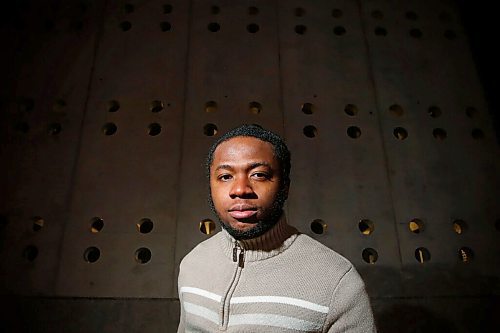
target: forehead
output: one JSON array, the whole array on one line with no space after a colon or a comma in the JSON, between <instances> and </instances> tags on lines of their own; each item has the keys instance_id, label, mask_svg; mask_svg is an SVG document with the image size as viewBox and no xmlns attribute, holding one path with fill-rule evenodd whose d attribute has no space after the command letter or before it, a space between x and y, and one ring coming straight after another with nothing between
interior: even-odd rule
<instances>
[{"instance_id":1,"label":"forehead","mask_svg":"<svg viewBox=\"0 0 500 333\"><path fill-rule=\"evenodd\" d=\"M246 164L252 162L265 162L269 164L274 165L278 163L276 158L274 155L274 150L271 143L252 137L235 137L221 143L216 149L214 153L212 165L225 164Z\"/></svg>"}]
</instances>

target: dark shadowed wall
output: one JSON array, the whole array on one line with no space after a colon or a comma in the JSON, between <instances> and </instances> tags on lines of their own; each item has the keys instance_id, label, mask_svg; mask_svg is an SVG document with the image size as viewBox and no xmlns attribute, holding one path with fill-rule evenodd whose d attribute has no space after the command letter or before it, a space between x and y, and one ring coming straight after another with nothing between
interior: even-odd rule
<instances>
[{"instance_id":1,"label":"dark shadowed wall","mask_svg":"<svg viewBox=\"0 0 500 333\"><path fill-rule=\"evenodd\" d=\"M2 328L7 332L175 332L180 312L176 282L179 261L195 245L220 230L207 203L203 163L208 147L220 134L242 123L256 123L282 134L292 151L292 187L286 210L289 223L352 260L365 280L380 332L485 332L499 311L500 265L499 148L493 119L491 89L486 89L475 61L477 57L461 16L463 4L450 1L341 0L327 1L134 0L66 1L20 1L4 8L1 21L0 158L0 282Z\"/></svg>"}]
</instances>

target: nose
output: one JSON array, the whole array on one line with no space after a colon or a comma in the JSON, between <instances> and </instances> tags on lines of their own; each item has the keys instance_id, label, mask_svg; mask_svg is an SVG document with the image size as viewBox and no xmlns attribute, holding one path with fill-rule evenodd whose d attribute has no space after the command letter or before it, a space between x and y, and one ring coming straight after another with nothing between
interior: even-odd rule
<instances>
[{"instance_id":1,"label":"nose","mask_svg":"<svg viewBox=\"0 0 500 333\"><path fill-rule=\"evenodd\" d=\"M249 181L246 177L238 177L234 179L234 180L231 187L230 192L229 194L231 198L242 197L248 197L253 195L254 193L253 189L250 182Z\"/></svg>"}]
</instances>

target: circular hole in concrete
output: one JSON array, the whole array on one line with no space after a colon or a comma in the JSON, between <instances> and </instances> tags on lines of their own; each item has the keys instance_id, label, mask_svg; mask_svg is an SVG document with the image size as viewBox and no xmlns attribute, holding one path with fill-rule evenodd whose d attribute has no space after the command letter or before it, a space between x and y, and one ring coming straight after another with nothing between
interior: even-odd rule
<instances>
[{"instance_id":1,"label":"circular hole in concrete","mask_svg":"<svg viewBox=\"0 0 500 333\"><path fill-rule=\"evenodd\" d=\"M128 21L124 21L120 23L120 27L122 31L128 31L132 28L132 24Z\"/></svg>"},{"instance_id":2,"label":"circular hole in concrete","mask_svg":"<svg viewBox=\"0 0 500 333\"><path fill-rule=\"evenodd\" d=\"M335 35L340 36L344 35L346 33L346 29L342 26L337 26L335 27L334 27L333 31Z\"/></svg>"},{"instance_id":3,"label":"circular hole in concrete","mask_svg":"<svg viewBox=\"0 0 500 333\"><path fill-rule=\"evenodd\" d=\"M253 23L252 23L248 25L247 26L247 31L251 33L255 33L259 31L259 26L257 24Z\"/></svg>"},{"instance_id":4,"label":"circular hole in concrete","mask_svg":"<svg viewBox=\"0 0 500 333\"><path fill-rule=\"evenodd\" d=\"M143 264L145 264L151 260L152 254L150 250L147 248L143 247L138 249L137 249L135 253L135 259L138 263Z\"/></svg>"},{"instance_id":5,"label":"circular hole in concrete","mask_svg":"<svg viewBox=\"0 0 500 333\"><path fill-rule=\"evenodd\" d=\"M389 107L389 112L393 115L398 116L402 116L404 114L404 110L401 106L397 104L394 104Z\"/></svg>"},{"instance_id":6,"label":"circular hole in concrete","mask_svg":"<svg viewBox=\"0 0 500 333\"><path fill-rule=\"evenodd\" d=\"M428 113L432 118L436 118L440 116L441 116L442 112L440 108L436 106L430 106L428 109Z\"/></svg>"},{"instance_id":7,"label":"circular hole in concrete","mask_svg":"<svg viewBox=\"0 0 500 333\"><path fill-rule=\"evenodd\" d=\"M433 136L438 140L443 140L447 137L447 133L444 129L440 128L435 128L433 131Z\"/></svg>"},{"instance_id":8,"label":"circular hole in concrete","mask_svg":"<svg viewBox=\"0 0 500 333\"><path fill-rule=\"evenodd\" d=\"M162 101L158 100L155 100L151 102L150 107L150 111L154 113L157 113L163 110L164 106Z\"/></svg>"},{"instance_id":9,"label":"circular hole in concrete","mask_svg":"<svg viewBox=\"0 0 500 333\"><path fill-rule=\"evenodd\" d=\"M258 114L260 113L262 109L262 105L259 103L254 101L249 103L249 109L250 113L254 114Z\"/></svg>"},{"instance_id":10,"label":"circular hole in concrete","mask_svg":"<svg viewBox=\"0 0 500 333\"><path fill-rule=\"evenodd\" d=\"M104 222L102 218L98 217L93 217L90 222L91 222L90 230L92 233L96 233L100 232L103 228L104 226Z\"/></svg>"},{"instance_id":11,"label":"circular hole in concrete","mask_svg":"<svg viewBox=\"0 0 500 333\"><path fill-rule=\"evenodd\" d=\"M89 263L93 263L97 261L100 257L100 250L96 247L90 247L86 249L84 253L84 260Z\"/></svg>"},{"instance_id":12,"label":"circular hole in concrete","mask_svg":"<svg viewBox=\"0 0 500 333\"><path fill-rule=\"evenodd\" d=\"M354 116L357 115L358 111L358 108L353 104L347 104L344 109L345 113L350 116Z\"/></svg>"},{"instance_id":13,"label":"circular hole in concrete","mask_svg":"<svg viewBox=\"0 0 500 333\"><path fill-rule=\"evenodd\" d=\"M62 130L62 125L58 123L50 123L47 129L48 134L53 135L58 135Z\"/></svg>"},{"instance_id":14,"label":"circular hole in concrete","mask_svg":"<svg viewBox=\"0 0 500 333\"><path fill-rule=\"evenodd\" d=\"M424 224L422 220L417 218L413 219L408 222L408 227L411 232L417 234L421 233L424 229Z\"/></svg>"},{"instance_id":15,"label":"circular hole in concrete","mask_svg":"<svg viewBox=\"0 0 500 333\"><path fill-rule=\"evenodd\" d=\"M220 30L220 26L219 24L215 22L212 22L208 24L208 30L212 32L216 32Z\"/></svg>"},{"instance_id":16,"label":"circular hole in concrete","mask_svg":"<svg viewBox=\"0 0 500 333\"><path fill-rule=\"evenodd\" d=\"M400 140L404 140L408 137L408 133L405 129L401 127L398 127L394 129L393 133L396 138Z\"/></svg>"},{"instance_id":17,"label":"circular hole in concrete","mask_svg":"<svg viewBox=\"0 0 500 333\"><path fill-rule=\"evenodd\" d=\"M343 11L339 9L336 8L332 10L332 17L337 18L339 18L343 16Z\"/></svg>"},{"instance_id":18,"label":"circular hole in concrete","mask_svg":"<svg viewBox=\"0 0 500 333\"><path fill-rule=\"evenodd\" d=\"M44 226L45 222L43 218L39 216L36 216L32 218L33 223L32 227L35 232L40 231Z\"/></svg>"},{"instance_id":19,"label":"circular hole in concrete","mask_svg":"<svg viewBox=\"0 0 500 333\"><path fill-rule=\"evenodd\" d=\"M32 245L28 245L23 251L23 257L27 260L31 262L33 262L36 258L38 255L38 250L36 246Z\"/></svg>"},{"instance_id":20,"label":"circular hole in concrete","mask_svg":"<svg viewBox=\"0 0 500 333\"><path fill-rule=\"evenodd\" d=\"M347 130L347 135L351 138L356 139L360 137L361 135L361 131L359 127L355 126L350 126Z\"/></svg>"},{"instance_id":21,"label":"circular hole in concrete","mask_svg":"<svg viewBox=\"0 0 500 333\"><path fill-rule=\"evenodd\" d=\"M162 32L166 32L171 30L171 24L169 22L165 21L164 21L160 23L160 28Z\"/></svg>"},{"instance_id":22,"label":"circular hole in concrete","mask_svg":"<svg viewBox=\"0 0 500 333\"><path fill-rule=\"evenodd\" d=\"M311 222L310 227L312 232L316 234L322 234L326 232L327 226L327 225L323 220L319 219L315 219L315 220Z\"/></svg>"},{"instance_id":23,"label":"circular hole in concrete","mask_svg":"<svg viewBox=\"0 0 500 333\"><path fill-rule=\"evenodd\" d=\"M428 262L431 258L431 254L430 254L429 250L424 247L420 247L415 250L415 256L416 260L420 263Z\"/></svg>"},{"instance_id":24,"label":"circular hole in concrete","mask_svg":"<svg viewBox=\"0 0 500 333\"><path fill-rule=\"evenodd\" d=\"M217 134L218 130L217 126L214 124L209 123L204 126L204 134L207 136L215 136Z\"/></svg>"},{"instance_id":25,"label":"circular hole in concrete","mask_svg":"<svg viewBox=\"0 0 500 333\"><path fill-rule=\"evenodd\" d=\"M119 102L115 100L112 100L108 102L108 112L115 112L119 110L120 106Z\"/></svg>"},{"instance_id":26,"label":"circular hole in concrete","mask_svg":"<svg viewBox=\"0 0 500 333\"><path fill-rule=\"evenodd\" d=\"M365 248L362 252L362 257L365 262L371 264L375 264L378 259L378 254L376 250L372 248Z\"/></svg>"},{"instance_id":27,"label":"circular hole in concrete","mask_svg":"<svg viewBox=\"0 0 500 333\"><path fill-rule=\"evenodd\" d=\"M473 250L468 247L463 247L458 250L459 259L460 261L464 263L468 263L473 259L474 255Z\"/></svg>"},{"instance_id":28,"label":"circular hole in concrete","mask_svg":"<svg viewBox=\"0 0 500 333\"><path fill-rule=\"evenodd\" d=\"M304 25L296 25L294 30L295 30L296 33L301 35L306 33L307 27Z\"/></svg>"},{"instance_id":29,"label":"circular hole in concrete","mask_svg":"<svg viewBox=\"0 0 500 333\"><path fill-rule=\"evenodd\" d=\"M456 219L458 220L454 220L452 225L453 227L454 232L457 234L461 234L465 232L467 228L467 226L466 222L460 219Z\"/></svg>"},{"instance_id":30,"label":"circular hole in concrete","mask_svg":"<svg viewBox=\"0 0 500 333\"><path fill-rule=\"evenodd\" d=\"M102 128L103 133L108 136L113 135L115 134L117 130L117 126L113 123L106 123Z\"/></svg>"},{"instance_id":31,"label":"circular hole in concrete","mask_svg":"<svg viewBox=\"0 0 500 333\"><path fill-rule=\"evenodd\" d=\"M205 103L205 112L210 113L217 111L217 103L214 101L209 101Z\"/></svg>"},{"instance_id":32,"label":"circular hole in concrete","mask_svg":"<svg viewBox=\"0 0 500 333\"><path fill-rule=\"evenodd\" d=\"M153 227L154 225L152 220L148 218L142 218L136 225L138 231L143 234L150 233L153 229Z\"/></svg>"},{"instance_id":33,"label":"circular hole in concrete","mask_svg":"<svg viewBox=\"0 0 500 333\"><path fill-rule=\"evenodd\" d=\"M213 233L215 231L216 225L211 219L205 219L199 222L199 230L204 234L209 235Z\"/></svg>"},{"instance_id":34,"label":"circular hole in concrete","mask_svg":"<svg viewBox=\"0 0 500 333\"><path fill-rule=\"evenodd\" d=\"M151 136L156 136L160 134L162 129L161 125L157 123L151 123L148 127L148 134Z\"/></svg>"},{"instance_id":35,"label":"circular hole in concrete","mask_svg":"<svg viewBox=\"0 0 500 333\"><path fill-rule=\"evenodd\" d=\"M317 130L315 126L310 125L303 127L303 132L305 136L309 138L313 138L316 137L317 133Z\"/></svg>"},{"instance_id":36,"label":"circular hole in concrete","mask_svg":"<svg viewBox=\"0 0 500 333\"><path fill-rule=\"evenodd\" d=\"M309 115L314 113L315 109L315 106L311 103L303 103L301 107L302 112Z\"/></svg>"},{"instance_id":37,"label":"circular hole in concrete","mask_svg":"<svg viewBox=\"0 0 500 333\"><path fill-rule=\"evenodd\" d=\"M477 128L472 130L471 134L474 139L479 140L484 138L484 134L482 130Z\"/></svg>"},{"instance_id":38,"label":"circular hole in concrete","mask_svg":"<svg viewBox=\"0 0 500 333\"><path fill-rule=\"evenodd\" d=\"M363 219L358 223L358 227L360 231L363 235L371 235L374 231L374 224L371 220L367 219Z\"/></svg>"}]
</instances>

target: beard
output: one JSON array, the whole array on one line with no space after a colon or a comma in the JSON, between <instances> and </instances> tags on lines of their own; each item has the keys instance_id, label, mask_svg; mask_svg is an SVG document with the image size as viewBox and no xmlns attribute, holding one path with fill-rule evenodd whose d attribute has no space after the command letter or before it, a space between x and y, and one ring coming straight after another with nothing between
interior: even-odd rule
<instances>
[{"instance_id":1,"label":"beard","mask_svg":"<svg viewBox=\"0 0 500 333\"><path fill-rule=\"evenodd\" d=\"M210 189L209 190L209 204L212 211L217 217L220 225L224 229L237 240L245 240L255 238L262 235L272 228L280 219L283 213L283 207L287 197L285 185L278 192L270 208L269 208L263 213L263 217L257 221L251 229L243 231L234 228L227 222L222 220L220 216L217 212L214 205Z\"/></svg>"}]
</instances>

